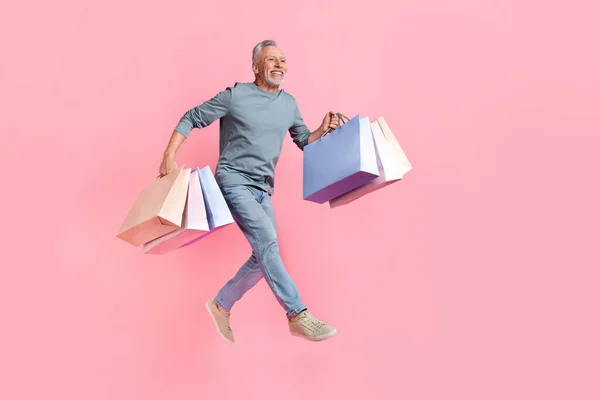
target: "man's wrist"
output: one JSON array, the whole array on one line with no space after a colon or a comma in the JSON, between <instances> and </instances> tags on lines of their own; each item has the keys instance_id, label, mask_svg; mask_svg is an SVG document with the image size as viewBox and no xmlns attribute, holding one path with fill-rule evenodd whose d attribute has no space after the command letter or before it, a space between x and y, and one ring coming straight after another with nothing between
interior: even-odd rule
<instances>
[{"instance_id":1,"label":"man's wrist","mask_svg":"<svg viewBox=\"0 0 600 400\"><path fill-rule=\"evenodd\" d=\"M321 126L311 134L317 139L324 135L325 131L325 129Z\"/></svg>"},{"instance_id":2,"label":"man's wrist","mask_svg":"<svg viewBox=\"0 0 600 400\"><path fill-rule=\"evenodd\" d=\"M322 137L325 131L324 131L322 127L319 127L318 129L310 133L308 140L308 144L312 143L314 141Z\"/></svg>"}]
</instances>

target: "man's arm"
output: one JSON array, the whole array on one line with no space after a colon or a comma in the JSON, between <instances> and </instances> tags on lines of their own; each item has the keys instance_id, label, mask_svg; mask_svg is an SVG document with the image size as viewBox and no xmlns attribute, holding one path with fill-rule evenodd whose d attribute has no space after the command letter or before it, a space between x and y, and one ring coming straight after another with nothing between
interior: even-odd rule
<instances>
[{"instance_id":1,"label":"man's arm","mask_svg":"<svg viewBox=\"0 0 600 400\"><path fill-rule=\"evenodd\" d=\"M180 132L176 130L174 130L171 136L166 149L163 155L166 156L175 156L175 155L179 148L186 138L186 136Z\"/></svg>"},{"instance_id":2,"label":"man's arm","mask_svg":"<svg viewBox=\"0 0 600 400\"><path fill-rule=\"evenodd\" d=\"M179 148L186 138L186 136L176 130L174 130L171 136L167 147L164 152L161 164L159 168L159 176L161 177L178 168L175 159L175 155Z\"/></svg>"},{"instance_id":3,"label":"man's arm","mask_svg":"<svg viewBox=\"0 0 600 400\"><path fill-rule=\"evenodd\" d=\"M227 88L209 100L189 110L183 115L172 133L167 146L163 154L163 158L159 170L159 176L164 176L177 168L175 157L177 152L181 145L189 135L192 129L197 128L203 128L210 125L214 121L227 115L229 108L231 97L231 88Z\"/></svg>"}]
</instances>

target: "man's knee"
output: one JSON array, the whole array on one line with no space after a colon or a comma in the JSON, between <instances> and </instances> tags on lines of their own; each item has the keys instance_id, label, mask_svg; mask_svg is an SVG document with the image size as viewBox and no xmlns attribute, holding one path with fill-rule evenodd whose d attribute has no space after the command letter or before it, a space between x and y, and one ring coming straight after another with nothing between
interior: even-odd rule
<instances>
[{"instance_id":1,"label":"man's knee","mask_svg":"<svg viewBox=\"0 0 600 400\"><path fill-rule=\"evenodd\" d=\"M255 252L253 252L248 261L248 264L247 264L250 269L259 269L260 267L259 261L257 256Z\"/></svg>"},{"instance_id":2,"label":"man's knee","mask_svg":"<svg viewBox=\"0 0 600 400\"><path fill-rule=\"evenodd\" d=\"M259 260L270 256L274 254L278 254L279 252L279 248L277 238L275 237L260 243L259 254Z\"/></svg>"}]
</instances>

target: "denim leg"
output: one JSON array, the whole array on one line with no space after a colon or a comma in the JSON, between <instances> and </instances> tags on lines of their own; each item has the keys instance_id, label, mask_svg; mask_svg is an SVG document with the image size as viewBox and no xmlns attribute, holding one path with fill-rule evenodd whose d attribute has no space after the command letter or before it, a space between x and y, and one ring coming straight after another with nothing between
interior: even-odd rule
<instances>
[{"instance_id":1,"label":"denim leg","mask_svg":"<svg viewBox=\"0 0 600 400\"><path fill-rule=\"evenodd\" d=\"M263 277L263 273L258 264L258 261L256 257L253 253L247 261L238 271L235 276L226 283L217 294L215 301L223 308L229 311L237 301L239 301L246 292L257 284Z\"/></svg>"},{"instance_id":2,"label":"denim leg","mask_svg":"<svg viewBox=\"0 0 600 400\"><path fill-rule=\"evenodd\" d=\"M306 308L301 301L296 286L285 268L280 256L275 220L272 203L270 196L266 193L254 188L240 185L221 188L229 207L236 222L248 240L253 250L253 254L232 279L219 291L216 300L222 307L229 310L233 305L237 301L264 276L269 286L288 317L294 316Z\"/></svg>"}]
</instances>

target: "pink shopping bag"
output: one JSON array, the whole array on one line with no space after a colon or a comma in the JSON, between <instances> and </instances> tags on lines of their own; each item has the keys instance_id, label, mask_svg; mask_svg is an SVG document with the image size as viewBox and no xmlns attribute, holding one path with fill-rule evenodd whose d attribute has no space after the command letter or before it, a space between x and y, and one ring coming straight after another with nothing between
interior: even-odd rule
<instances>
[{"instance_id":1,"label":"pink shopping bag","mask_svg":"<svg viewBox=\"0 0 600 400\"><path fill-rule=\"evenodd\" d=\"M191 169L186 169L182 166L163 177L155 179L150 185L143 189L125 219L118 233L117 237L137 247L149 241L178 229L182 223Z\"/></svg>"},{"instance_id":2,"label":"pink shopping bag","mask_svg":"<svg viewBox=\"0 0 600 400\"><path fill-rule=\"evenodd\" d=\"M187 199L183 217L183 223L181 227L176 230L156 239L144 244L143 251L146 254L166 254L197 238L210 230L206 210L204 198L199 177L199 169L195 168L190 175Z\"/></svg>"}]
</instances>

